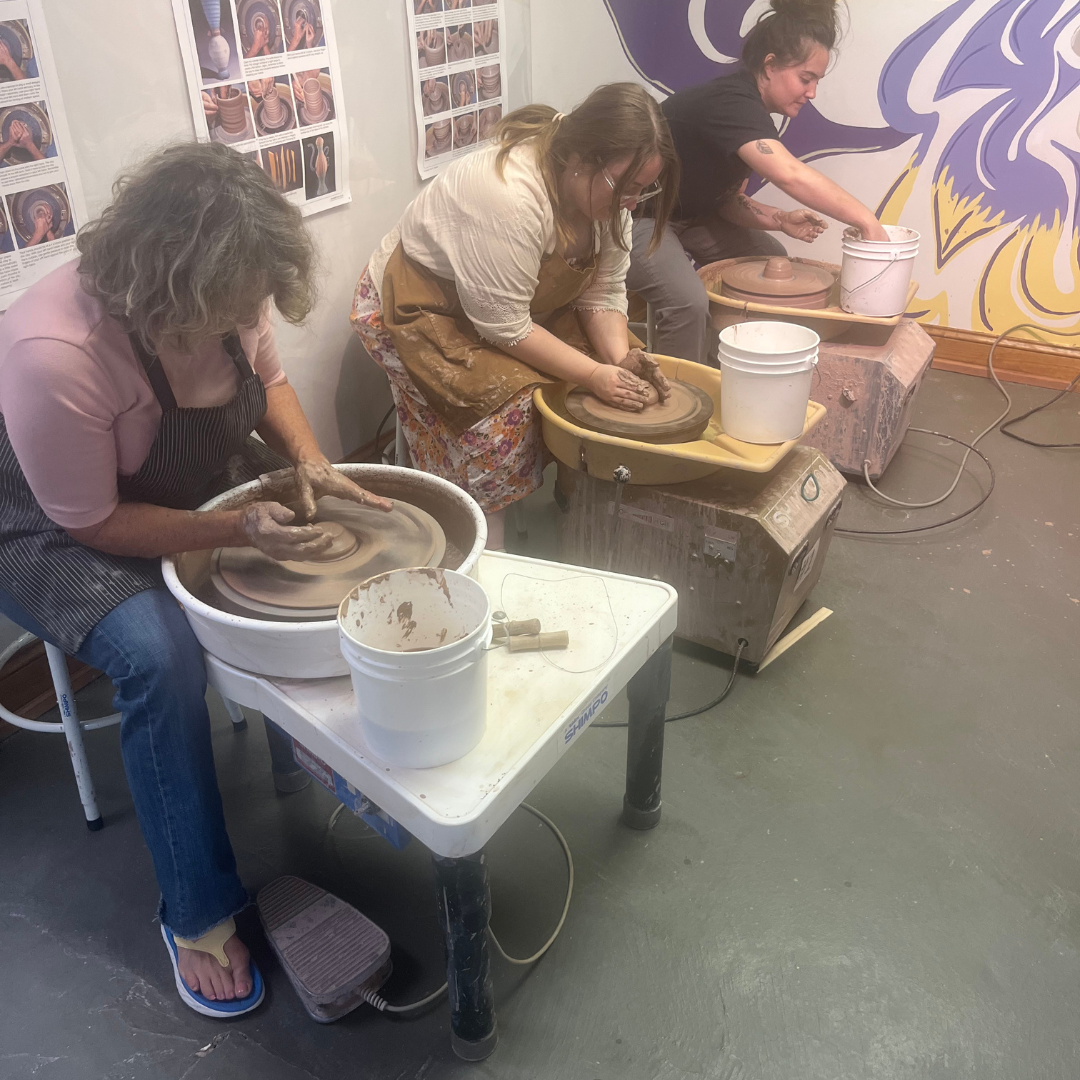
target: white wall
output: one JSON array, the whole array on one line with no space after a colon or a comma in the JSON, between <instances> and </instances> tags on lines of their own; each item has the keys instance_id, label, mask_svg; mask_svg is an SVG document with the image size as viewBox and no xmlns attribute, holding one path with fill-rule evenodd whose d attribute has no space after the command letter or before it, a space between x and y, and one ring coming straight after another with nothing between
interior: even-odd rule
<instances>
[{"instance_id":1,"label":"white wall","mask_svg":"<svg viewBox=\"0 0 1080 1080\"><path fill-rule=\"evenodd\" d=\"M567 112L582 100L597 86L613 82L644 81L626 57L613 23L602 0L536 0L531 10L532 74L534 100Z\"/></svg>"},{"instance_id":2,"label":"white wall","mask_svg":"<svg viewBox=\"0 0 1080 1080\"><path fill-rule=\"evenodd\" d=\"M323 0L332 3L342 70L341 85L349 127L352 203L307 219L323 254L326 270L320 303L303 329L280 325L279 340L286 370L326 452L332 459L369 441L390 400L385 378L367 356L347 323L353 287L369 255L419 189L404 0ZM108 202L111 182L119 170L165 142L194 136L170 0L45 0L46 16L89 212L94 215ZM514 108L528 100L531 73L528 52L529 0L507 0L509 105Z\"/></svg>"}]
</instances>

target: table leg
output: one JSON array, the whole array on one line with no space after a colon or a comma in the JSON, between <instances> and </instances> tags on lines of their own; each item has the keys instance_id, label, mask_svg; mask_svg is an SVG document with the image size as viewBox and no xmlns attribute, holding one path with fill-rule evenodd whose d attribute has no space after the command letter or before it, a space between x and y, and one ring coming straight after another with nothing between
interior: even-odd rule
<instances>
[{"instance_id":1,"label":"table leg","mask_svg":"<svg viewBox=\"0 0 1080 1080\"><path fill-rule=\"evenodd\" d=\"M672 639L669 638L629 682L627 691L629 704L626 782L622 820L629 827L640 830L653 829L661 818L661 787L666 707L670 692L672 652Z\"/></svg>"},{"instance_id":2,"label":"table leg","mask_svg":"<svg viewBox=\"0 0 1080 1080\"><path fill-rule=\"evenodd\" d=\"M495 1049L498 1039L490 965L488 934L491 904L485 855L482 851L462 858L434 857L440 917L445 933L452 1047L457 1056L468 1061L479 1061L488 1057Z\"/></svg>"}]
</instances>

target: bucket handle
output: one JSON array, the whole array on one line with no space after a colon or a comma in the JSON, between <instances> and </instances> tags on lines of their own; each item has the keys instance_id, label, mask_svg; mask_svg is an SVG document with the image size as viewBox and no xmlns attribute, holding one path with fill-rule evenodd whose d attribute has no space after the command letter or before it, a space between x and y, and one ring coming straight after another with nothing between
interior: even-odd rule
<instances>
[{"instance_id":1,"label":"bucket handle","mask_svg":"<svg viewBox=\"0 0 1080 1080\"><path fill-rule=\"evenodd\" d=\"M890 271L892 267L899 258L899 252L895 251L891 253L891 257L884 269L873 277L853 288L845 288L842 284L841 288L842 298L848 299L857 292L873 284L879 280Z\"/></svg>"}]
</instances>

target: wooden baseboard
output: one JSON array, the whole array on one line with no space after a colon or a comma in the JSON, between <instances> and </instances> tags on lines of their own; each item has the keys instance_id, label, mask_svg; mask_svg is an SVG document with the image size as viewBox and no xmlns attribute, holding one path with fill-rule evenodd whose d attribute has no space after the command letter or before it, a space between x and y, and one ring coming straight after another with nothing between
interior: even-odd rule
<instances>
[{"instance_id":1,"label":"wooden baseboard","mask_svg":"<svg viewBox=\"0 0 1080 1080\"><path fill-rule=\"evenodd\" d=\"M1019 337L1007 339L997 348L994 359L995 371L1003 382L1017 383L1053 389L1065 389L1080 373L1080 349L1046 344L1031 339L1020 332ZM935 341L936 349L933 368L989 378L987 361L990 348L996 335L924 324L925 329Z\"/></svg>"}]
</instances>

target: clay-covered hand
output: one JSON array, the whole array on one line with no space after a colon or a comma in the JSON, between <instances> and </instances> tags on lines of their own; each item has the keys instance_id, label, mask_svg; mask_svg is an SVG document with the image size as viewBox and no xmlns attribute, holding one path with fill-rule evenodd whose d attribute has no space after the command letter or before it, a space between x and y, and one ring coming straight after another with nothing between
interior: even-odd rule
<instances>
[{"instance_id":1,"label":"clay-covered hand","mask_svg":"<svg viewBox=\"0 0 1080 1080\"><path fill-rule=\"evenodd\" d=\"M218 106L216 102L209 94L204 91L201 95L204 113L208 121L217 115L218 111Z\"/></svg>"},{"instance_id":2,"label":"clay-covered hand","mask_svg":"<svg viewBox=\"0 0 1080 1080\"><path fill-rule=\"evenodd\" d=\"M482 20L474 24L474 36L476 45L485 50L492 44L495 22L494 20Z\"/></svg>"},{"instance_id":3,"label":"clay-covered hand","mask_svg":"<svg viewBox=\"0 0 1080 1080\"><path fill-rule=\"evenodd\" d=\"M375 495L356 484L339 470L334 468L326 458L300 460L295 468L297 486L300 499L301 513L309 520L315 516L317 499L323 496L334 496L387 512L393 509L393 501Z\"/></svg>"},{"instance_id":4,"label":"clay-covered hand","mask_svg":"<svg viewBox=\"0 0 1080 1080\"><path fill-rule=\"evenodd\" d=\"M875 218L860 227L863 240L867 240L875 242L889 242L891 238L885 228Z\"/></svg>"},{"instance_id":5,"label":"clay-covered hand","mask_svg":"<svg viewBox=\"0 0 1080 1080\"><path fill-rule=\"evenodd\" d=\"M809 243L815 241L828 227L828 223L823 219L808 209L799 209L792 211L778 211L776 216L783 232L790 237Z\"/></svg>"},{"instance_id":6,"label":"clay-covered hand","mask_svg":"<svg viewBox=\"0 0 1080 1080\"><path fill-rule=\"evenodd\" d=\"M295 504L303 521L310 521L317 513L316 500L323 496L334 496L387 512L393 508L393 501L374 495L351 481L324 458L310 458L298 462L294 468L280 470L260 477L262 497Z\"/></svg>"},{"instance_id":7,"label":"clay-covered hand","mask_svg":"<svg viewBox=\"0 0 1080 1080\"><path fill-rule=\"evenodd\" d=\"M667 400L671 393L670 384L664 375L658 363L650 357L643 350L634 348L618 363L619 367L631 372L656 388L661 403Z\"/></svg>"},{"instance_id":8,"label":"clay-covered hand","mask_svg":"<svg viewBox=\"0 0 1080 1080\"><path fill-rule=\"evenodd\" d=\"M620 366L599 364L588 382L588 389L598 398L607 404L633 412L641 412L650 399L650 389L649 384L630 371Z\"/></svg>"},{"instance_id":9,"label":"clay-covered hand","mask_svg":"<svg viewBox=\"0 0 1080 1080\"><path fill-rule=\"evenodd\" d=\"M293 511L277 502L261 501L246 506L241 513L241 527L249 544L268 556L279 561L292 560L305 561L326 550L332 542L332 537L314 525L290 526L296 516Z\"/></svg>"}]
</instances>

